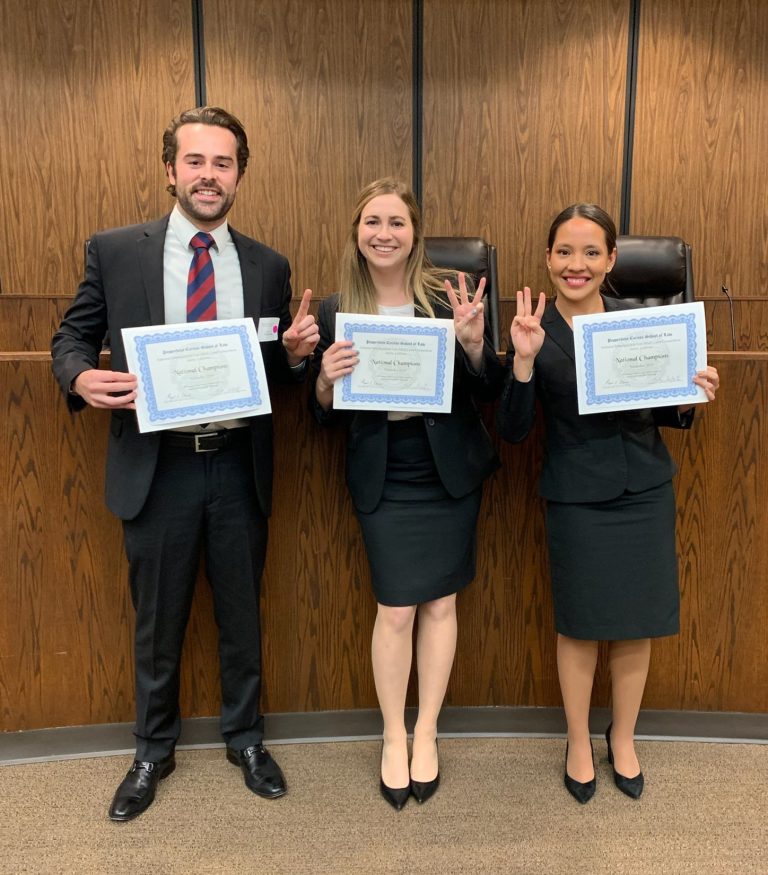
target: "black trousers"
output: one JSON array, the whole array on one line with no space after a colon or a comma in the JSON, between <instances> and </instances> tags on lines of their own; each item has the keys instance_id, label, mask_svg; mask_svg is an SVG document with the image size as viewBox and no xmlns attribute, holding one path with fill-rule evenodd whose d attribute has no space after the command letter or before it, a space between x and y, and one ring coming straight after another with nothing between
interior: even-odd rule
<instances>
[{"instance_id":1,"label":"black trousers","mask_svg":"<svg viewBox=\"0 0 768 875\"><path fill-rule=\"evenodd\" d=\"M137 518L123 522L132 598L136 613L135 660L137 759L155 761L172 753L180 731L179 686L181 653L202 549L204 553L206 574L212 589L215 618L218 627L222 701L221 732L227 744L238 749L261 742L263 735L263 718L259 709L261 678L260 618L260 584L267 544L267 521L259 507L255 491L249 429L238 429L231 447L207 454L163 445L148 500Z\"/></svg>"}]
</instances>

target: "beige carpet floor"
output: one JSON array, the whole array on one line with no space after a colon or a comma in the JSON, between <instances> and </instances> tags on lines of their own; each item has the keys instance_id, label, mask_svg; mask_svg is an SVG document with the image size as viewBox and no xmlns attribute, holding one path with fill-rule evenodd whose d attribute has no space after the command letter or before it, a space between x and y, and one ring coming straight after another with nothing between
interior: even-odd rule
<instances>
[{"instance_id":1,"label":"beige carpet floor","mask_svg":"<svg viewBox=\"0 0 768 875\"><path fill-rule=\"evenodd\" d=\"M155 804L139 820L115 825L105 816L113 791L130 762L129 756L0 767L0 873L152 873L514 873L606 873L647 875L768 873L768 746L642 741L637 746L646 777L646 790L640 802L625 797L613 785L603 742L596 742L598 788L595 798L583 808L569 797L562 785L563 741L550 739L462 739L441 740L442 786L434 798L421 807L412 800L401 813L394 812L377 794L378 743L371 741L272 746L290 784L287 797L265 802L246 791L239 771L225 761L222 749L179 752L177 771L161 784Z\"/></svg>"}]
</instances>

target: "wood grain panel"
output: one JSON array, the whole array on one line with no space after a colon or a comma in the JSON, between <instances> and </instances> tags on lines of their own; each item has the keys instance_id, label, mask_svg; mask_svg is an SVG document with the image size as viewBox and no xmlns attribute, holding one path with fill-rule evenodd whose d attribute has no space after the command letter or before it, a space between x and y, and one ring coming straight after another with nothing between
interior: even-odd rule
<instances>
[{"instance_id":1,"label":"wood grain panel","mask_svg":"<svg viewBox=\"0 0 768 875\"><path fill-rule=\"evenodd\" d=\"M698 421L690 434L668 432L668 443L680 467L677 483L678 513L678 550L680 559L683 635L660 642L646 698L647 708L665 707L670 696L676 697L684 709L741 710L735 703L747 699L764 704L754 710L766 712L768 703L768 597L764 583L768 572L767 559L765 496L768 491L768 443L764 419L768 403L767 355L752 359L735 354L720 354L713 357L721 376L721 389L716 402L697 412Z\"/></svg>"},{"instance_id":2,"label":"wood grain panel","mask_svg":"<svg viewBox=\"0 0 768 875\"><path fill-rule=\"evenodd\" d=\"M717 297L722 283L736 296L766 295L768 288L768 183L765 173L765 145L768 140L768 103L765 96L768 77L768 5L750 0L682 0L673 4L662 0L643 0L640 9L639 63L632 191L631 233L680 235L693 246L698 293L708 297Z\"/></svg>"},{"instance_id":3,"label":"wood grain panel","mask_svg":"<svg viewBox=\"0 0 768 875\"><path fill-rule=\"evenodd\" d=\"M133 720L132 612L120 527L102 505L106 417L90 409L74 418L67 414L50 374L48 354L0 355L0 396L5 399L0 426L0 476L8 489L0 514L0 604L0 731ZM768 518L763 511L768 478L765 412L768 408L768 354L712 354L724 386L716 402L699 412L692 433L667 432L667 440L680 468L677 484L682 602L682 634L655 642L645 707L768 712L768 589ZM316 427L305 408L305 387L279 387L274 393L276 444L276 491L263 593L264 709L270 712L376 707L370 664L370 636L375 615L366 558L343 480L344 434ZM556 705L560 703L542 504L536 493L541 456L541 428L522 444L499 446L504 466L487 484L479 530L477 580L460 594L458 655L447 699L454 705ZM184 716L216 715L220 704L216 634L208 585L200 578L185 646L181 702ZM596 704L608 703L609 685L602 654L594 697ZM484 411L493 434L492 414Z\"/></svg>"},{"instance_id":4,"label":"wood grain panel","mask_svg":"<svg viewBox=\"0 0 768 875\"><path fill-rule=\"evenodd\" d=\"M151 3L125 3L118 0L39 0L29 5L0 0L0 17L3 22L3 50L0 54L0 112L5 122L0 128L0 151L6 157L0 204L0 274L4 293L59 294L74 291L82 274L83 241L98 229L139 222L163 214L169 207L161 158L161 133L173 115L194 103L191 9L188 0L163 0Z\"/></svg>"},{"instance_id":5,"label":"wood grain panel","mask_svg":"<svg viewBox=\"0 0 768 875\"><path fill-rule=\"evenodd\" d=\"M53 333L57 329L66 310L73 300L73 296L23 295L9 295L0 295L0 351L48 351Z\"/></svg>"},{"instance_id":6,"label":"wood grain panel","mask_svg":"<svg viewBox=\"0 0 768 875\"><path fill-rule=\"evenodd\" d=\"M545 252L547 232L552 219L562 208L576 201L597 201L618 219L624 111L628 8L625 0L544 0L539 3L448 0L424 0L424 221L430 234L481 235L498 246L500 288L505 296L526 284L536 288L546 288Z\"/></svg>"},{"instance_id":7,"label":"wood grain panel","mask_svg":"<svg viewBox=\"0 0 768 875\"><path fill-rule=\"evenodd\" d=\"M300 0L206 0L205 9L207 100L227 107L243 121L249 136L252 158L232 215L233 225L285 253L294 268L294 289L310 287L322 296L338 290L338 261L358 189L384 174L411 180L411 0L360 3L356 0L335 0L331 3L307 3Z\"/></svg>"}]
</instances>

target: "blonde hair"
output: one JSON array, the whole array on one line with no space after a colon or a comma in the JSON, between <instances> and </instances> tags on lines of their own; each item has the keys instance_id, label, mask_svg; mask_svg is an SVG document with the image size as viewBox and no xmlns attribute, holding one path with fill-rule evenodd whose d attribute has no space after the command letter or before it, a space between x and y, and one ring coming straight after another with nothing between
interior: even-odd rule
<instances>
[{"instance_id":1,"label":"blonde hair","mask_svg":"<svg viewBox=\"0 0 768 875\"><path fill-rule=\"evenodd\" d=\"M364 187L359 194L353 214L351 226L341 260L340 293L339 309L343 312L374 314L378 313L375 288L366 260L358 248L358 230L364 208L372 199L381 195L395 194L406 204L413 227L413 247L406 263L405 286L413 298L415 306L430 317L435 317L433 302L444 297L444 279L456 276L451 272L440 270L429 262L425 250L420 209L411 189L403 183L393 178L381 178Z\"/></svg>"}]
</instances>

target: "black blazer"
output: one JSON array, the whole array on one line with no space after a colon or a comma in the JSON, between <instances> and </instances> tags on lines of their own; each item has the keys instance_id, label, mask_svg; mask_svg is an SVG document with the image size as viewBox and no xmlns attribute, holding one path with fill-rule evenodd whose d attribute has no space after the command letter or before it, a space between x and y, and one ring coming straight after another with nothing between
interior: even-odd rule
<instances>
[{"instance_id":1,"label":"black blazer","mask_svg":"<svg viewBox=\"0 0 768 875\"><path fill-rule=\"evenodd\" d=\"M578 409L573 332L552 301L548 303L541 323L545 333L544 343L535 361L533 378L527 383L518 382L513 375L514 348L507 353L507 375L497 416L497 426L502 437L511 442L522 441L532 428L535 420L535 397L539 398L544 415L546 434L546 449L539 492L545 499L561 502L596 502L616 498L625 491L640 492L669 481L677 471L658 430L659 425L690 429L693 419L693 410L680 417L676 407L668 407L580 415ZM636 305L604 295L606 311L629 309Z\"/></svg>"},{"instance_id":2,"label":"black blazer","mask_svg":"<svg viewBox=\"0 0 768 875\"><path fill-rule=\"evenodd\" d=\"M431 413L423 415L426 432L439 477L447 492L456 499L473 490L501 464L475 405L475 400L493 401L500 391L504 372L490 339L490 332L487 321L482 369L478 374L473 372L461 346L457 340L453 384L452 409L450 414ZM318 422L325 424L344 414L348 422L346 466L346 480L355 507L362 512L373 512L381 499L386 472L388 419L385 411L326 411L318 404L313 390L310 397L311 408ZM319 373L322 354L335 340L335 315L338 309L339 295L333 295L321 302L318 314L320 337L313 359L314 374ZM436 318L452 318L452 312L446 301L436 308Z\"/></svg>"},{"instance_id":3,"label":"black blazer","mask_svg":"<svg viewBox=\"0 0 768 875\"><path fill-rule=\"evenodd\" d=\"M94 235L89 244L85 278L52 341L53 371L72 411L78 411L87 404L83 399L68 392L73 380L83 371L98 366L103 341L108 331L111 345L111 370L127 371L121 328L164 324L163 250L169 216L154 222L104 231ZM105 482L106 504L119 517L128 521L138 515L146 499L154 475L160 441L159 433L139 434L133 410L115 410L111 415ZM245 316L258 321L261 316L279 317L279 339L290 324L290 268L284 256L230 228L241 264ZM271 508L272 474L272 423L269 414L248 419L252 439L255 483L261 508L268 515ZM293 380L281 341L260 345L268 376Z\"/></svg>"}]
</instances>

